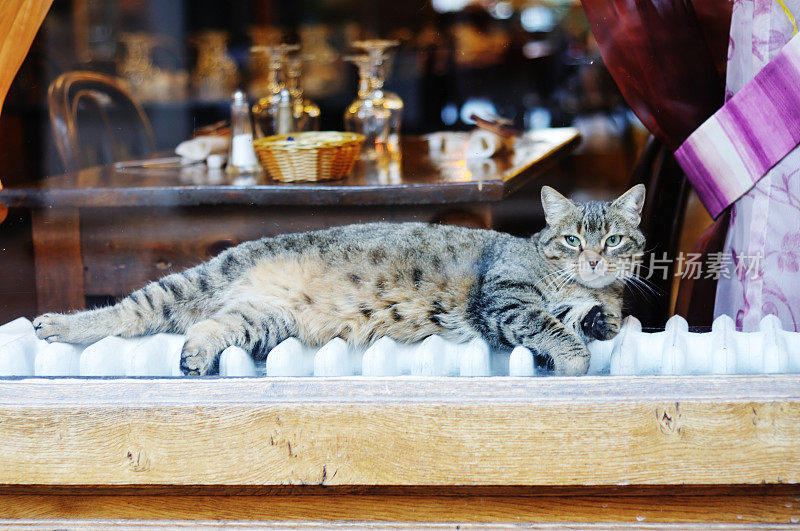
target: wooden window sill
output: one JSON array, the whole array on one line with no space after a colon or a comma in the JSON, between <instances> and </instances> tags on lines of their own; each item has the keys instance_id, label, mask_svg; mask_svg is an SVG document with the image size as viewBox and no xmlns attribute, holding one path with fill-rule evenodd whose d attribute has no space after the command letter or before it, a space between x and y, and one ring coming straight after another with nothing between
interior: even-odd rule
<instances>
[{"instance_id":1,"label":"wooden window sill","mask_svg":"<svg viewBox=\"0 0 800 531\"><path fill-rule=\"evenodd\" d=\"M165 485L178 486L497 486L748 485L800 483L800 379L798 374L704 377L458 378L366 378L172 379L25 379L0 381L0 446L3 450L0 485L121 486Z\"/></svg>"},{"instance_id":2,"label":"wooden window sill","mask_svg":"<svg viewBox=\"0 0 800 531\"><path fill-rule=\"evenodd\" d=\"M777 528L800 521L800 374L708 377L452 378L393 377L216 379L0 379L0 524L1 528L104 527L124 522L128 527L216 527L237 519L257 527L344 527L382 525L389 528L417 528L420 522L440 522L431 528L492 524L498 528L522 522L560 529L600 522L600 528L631 529L652 525L683 529L693 523L713 523L727 529Z\"/></svg>"}]
</instances>

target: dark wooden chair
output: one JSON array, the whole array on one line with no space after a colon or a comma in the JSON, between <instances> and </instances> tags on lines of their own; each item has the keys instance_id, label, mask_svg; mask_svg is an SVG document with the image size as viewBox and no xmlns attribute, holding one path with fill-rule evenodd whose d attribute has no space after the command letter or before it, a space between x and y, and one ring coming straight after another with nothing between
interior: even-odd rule
<instances>
[{"instance_id":1,"label":"dark wooden chair","mask_svg":"<svg viewBox=\"0 0 800 531\"><path fill-rule=\"evenodd\" d=\"M670 299L681 232L690 186L671 152L657 138L651 137L645 145L632 174L631 185L644 184L648 188L640 225L647 239L647 251L644 258L641 277L651 276L646 281L652 290L632 288L627 294L626 310L641 320L643 325L649 327L662 327L670 314Z\"/></svg>"},{"instance_id":2,"label":"dark wooden chair","mask_svg":"<svg viewBox=\"0 0 800 531\"><path fill-rule=\"evenodd\" d=\"M671 314L670 305L681 234L691 185L669 149L652 136L643 149L632 176L631 185L641 183L648 186L641 226L647 238L647 252L642 265L649 267L655 265L652 275L647 281L655 293L645 294L634 289L627 297L626 308L629 313L638 317L645 327L662 327ZM678 295L674 313L685 317L691 326L700 327L711 326L717 282L713 279L699 279L681 278L678 287ZM721 220L705 233L692 252L701 254L703 262L708 253L721 251L724 243L726 222ZM651 271L643 268L641 273L645 278Z\"/></svg>"},{"instance_id":3,"label":"dark wooden chair","mask_svg":"<svg viewBox=\"0 0 800 531\"><path fill-rule=\"evenodd\" d=\"M155 149L154 135L149 120L142 107L118 80L100 73L85 71L72 71L61 75L51 83L48 92L48 108L54 140L65 169L70 172L91 166L107 164L120 160L145 157Z\"/></svg>"}]
</instances>

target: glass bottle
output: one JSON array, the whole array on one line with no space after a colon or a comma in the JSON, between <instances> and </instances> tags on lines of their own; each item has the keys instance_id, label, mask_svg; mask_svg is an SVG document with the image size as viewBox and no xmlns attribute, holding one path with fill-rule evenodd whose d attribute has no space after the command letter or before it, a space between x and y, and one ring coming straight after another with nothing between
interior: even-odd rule
<instances>
[{"instance_id":1,"label":"glass bottle","mask_svg":"<svg viewBox=\"0 0 800 531\"><path fill-rule=\"evenodd\" d=\"M359 73L358 97L347 107L344 116L344 124L345 130L362 134L366 137L361 154L363 158L375 158L387 151L387 144L389 131L390 113L385 107L382 93L375 90L372 80L375 76L373 61L367 56L348 56L343 58L357 65Z\"/></svg>"},{"instance_id":2,"label":"glass bottle","mask_svg":"<svg viewBox=\"0 0 800 531\"><path fill-rule=\"evenodd\" d=\"M231 141L226 172L230 175L250 174L260 172L261 168L253 147L253 130L251 122L249 106L246 96L243 91L236 91L231 102Z\"/></svg>"},{"instance_id":3,"label":"glass bottle","mask_svg":"<svg viewBox=\"0 0 800 531\"><path fill-rule=\"evenodd\" d=\"M300 84L303 58L294 56L287 59L286 69L287 77L287 88L291 96L293 117L296 131L315 131L319 130L319 122L320 110L317 105L304 97L303 90Z\"/></svg>"},{"instance_id":4,"label":"glass bottle","mask_svg":"<svg viewBox=\"0 0 800 531\"><path fill-rule=\"evenodd\" d=\"M352 45L365 51L372 62L372 70L374 74L372 80L375 91L381 93L384 105L390 114L390 120L387 144L390 151L395 152L399 151L399 144L402 113L404 105L402 99L395 93L384 90L383 86L390 69L390 56L388 49L398 45L400 41L394 40L372 39L373 40L354 41Z\"/></svg>"}]
</instances>

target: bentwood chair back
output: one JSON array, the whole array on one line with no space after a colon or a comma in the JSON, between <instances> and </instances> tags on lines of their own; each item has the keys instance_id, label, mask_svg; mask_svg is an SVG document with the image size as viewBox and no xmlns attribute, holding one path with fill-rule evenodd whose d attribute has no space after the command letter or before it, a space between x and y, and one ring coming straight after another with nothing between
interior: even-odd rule
<instances>
[{"instance_id":1,"label":"bentwood chair back","mask_svg":"<svg viewBox=\"0 0 800 531\"><path fill-rule=\"evenodd\" d=\"M644 326L662 327L669 316L674 269L679 248L681 232L689 194L690 186L672 153L657 139L651 136L644 147L635 167L630 184L646 184L647 192L640 226L647 239L646 251L640 276L645 277L653 271L647 282L649 289L632 287L627 294L626 307L627 312L638 317Z\"/></svg>"},{"instance_id":2,"label":"bentwood chair back","mask_svg":"<svg viewBox=\"0 0 800 531\"><path fill-rule=\"evenodd\" d=\"M73 71L62 74L51 83L48 92L48 108L54 140L65 169L70 172L91 166L109 164L116 161L144 157L155 149L154 136L150 122L141 106L119 81L101 73L85 71Z\"/></svg>"}]
</instances>

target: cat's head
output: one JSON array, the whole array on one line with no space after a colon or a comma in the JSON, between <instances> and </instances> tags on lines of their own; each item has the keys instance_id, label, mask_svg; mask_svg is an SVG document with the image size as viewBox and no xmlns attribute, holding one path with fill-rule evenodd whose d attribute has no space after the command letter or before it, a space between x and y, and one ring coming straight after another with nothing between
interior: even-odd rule
<instances>
[{"instance_id":1,"label":"cat's head","mask_svg":"<svg viewBox=\"0 0 800 531\"><path fill-rule=\"evenodd\" d=\"M632 274L633 266L638 263L644 250L645 239L639 227L645 195L645 185L637 184L614 201L602 202L575 203L548 186L542 188L541 195L547 226L539 234L540 247L547 258L559 269L559 273L554 275L555 282L572 280L590 288L602 288L624 280Z\"/></svg>"}]
</instances>

